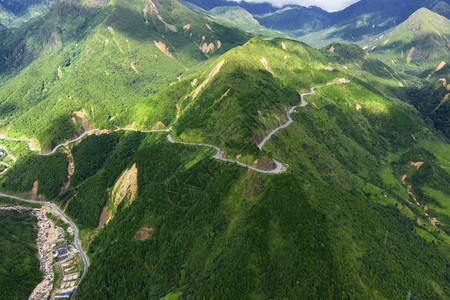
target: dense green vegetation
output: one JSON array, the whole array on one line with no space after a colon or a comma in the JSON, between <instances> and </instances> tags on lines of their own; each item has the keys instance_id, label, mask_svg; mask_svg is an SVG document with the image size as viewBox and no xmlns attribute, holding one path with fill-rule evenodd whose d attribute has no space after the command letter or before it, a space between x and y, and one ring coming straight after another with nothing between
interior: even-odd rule
<instances>
[{"instance_id":1,"label":"dense green vegetation","mask_svg":"<svg viewBox=\"0 0 450 300\"><path fill-rule=\"evenodd\" d=\"M176 132L183 140L190 141L194 140L214 144L225 150L230 156L250 154L254 157L262 155L255 144L263 139L265 135L279 124L287 121L286 108L300 104L300 94L302 90L307 90L313 86L328 83L343 75L339 72L333 72L326 70L327 60L320 52L302 44L287 40L278 39L268 42L255 38L242 47L230 51L221 58L224 63L217 75L212 77L196 98L190 92L192 88L185 83L181 82L177 91L187 87L191 89L179 96L182 114L174 128ZM198 80L199 84L205 79Z\"/></svg>"},{"instance_id":2,"label":"dense green vegetation","mask_svg":"<svg viewBox=\"0 0 450 300\"><path fill-rule=\"evenodd\" d=\"M403 298L409 293L429 298L446 298L450 293L448 286L448 236L440 230L447 230L448 216L448 145L443 137L432 132L418 113L408 105L395 99L387 99L376 88L352 76L352 83L325 87L305 100L310 104L294 113L291 126L277 133L265 146L265 153L288 165L288 171L279 175L262 175L235 165L215 160L210 149L169 143L163 134L124 132L88 137L71 148L76 166L70 188L56 200L89 235L90 270L79 291L79 298L156 298L175 295L197 298L297 298L325 298L337 296L353 298ZM276 112L280 104L288 106L299 103L298 91L307 86L327 82L346 75L338 71L326 71L327 60L321 53L291 41L277 40L270 43L255 39L246 45L225 55L223 67L208 83L196 99L185 98L194 88L189 83L198 75L200 85L220 60L211 63L204 73L195 74L154 97L170 99L185 108L174 128L181 138L215 142L230 151L241 148L232 142L235 134L226 135L228 110L240 117L239 109L227 108L226 103L242 110L242 116L249 115L253 105L266 112ZM94 229L120 175L136 163L138 195L131 205L123 202L118 205L114 218L102 229ZM236 133L249 126L247 140L239 144L251 147L251 133L264 124L274 124L274 119L268 117L262 122L255 118L244 119ZM435 217L444 224L431 225L423 210L427 204L430 217ZM265 70L259 60L263 54L276 76ZM276 58L293 57L301 53L302 59L294 58L287 67ZM291 90L293 99L275 101L270 96L288 94ZM191 130L198 122L188 123L197 114L205 116L196 130ZM269 82L258 99L252 79L259 88L265 81ZM409 184L419 203L419 207L406 191ZM228 88L232 89L220 102L207 102L219 99ZM420 169L411 166L410 162L424 161ZM223 119L215 116L211 106L221 112ZM239 59L239 52L246 54L246 63ZM404 172L408 175L404 185L401 180ZM249 84L247 89L240 88L244 82ZM298 74L299 82L289 74ZM213 130L204 130L214 124Z\"/></svg>"},{"instance_id":3,"label":"dense green vegetation","mask_svg":"<svg viewBox=\"0 0 450 300\"><path fill-rule=\"evenodd\" d=\"M11 27L18 27L31 19L39 16L43 14L48 11L49 7L54 4L57 0L33 0L29 1L11 0L4 0L0 2L0 26Z\"/></svg>"},{"instance_id":4,"label":"dense green vegetation","mask_svg":"<svg viewBox=\"0 0 450 300\"><path fill-rule=\"evenodd\" d=\"M35 228L37 221L30 211L23 211L21 212L0 210L0 298L5 299L27 299L37 285L40 281L42 276L39 269L40 263L37 257L36 241L37 235Z\"/></svg>"},{"instance_id":5,"label":"dense green vegetation","mask_svg":"<svg viewBox=\"0 0 450 300\"><path fill-rule=\"evenodd\" d=\"M123 170L129 165L130 157L136 150L139 146L145 134L130 132L128 133L118 133L96 137L92 136L87 138L81 143L79 147L75 147L73 151L74 161L76 168L69 189L62 194L56 201L67 209L66 211L81 228L86 228L93 229L98 225L101 212L107 201L109 195L107 189L112 187Z\"/></svg>"},{"instance_id":6,"label":"dense green vegetation","mask_svg":"<svg viewBox=\"0 0 450 300\"><path fill-rule=\"evenodd\" d=\"M16 159L24 157L32 154L32 152L29 148L28 146L28 142L24 141L19 141L4 140L0 140L0 144L4 146L8 151L8 152L13 153L13 154Z\"/></svg>"},{"instance_id":7,"label":"dense green vegetation","mask_svg":"<svg viewBox=\"0 0 450 300\"><path fill-rule=\"evenodd\" d=\"M249 37L241 31L220 25L205 17L195 14L176 1L133 1L111 1L107 4L95 7L86 6L78 1L62 1L56 4L47 15L8 33L0 43L0 53L5 59L0 68L0 116L2 133L14 137L26 136L30 138L38 139L43 149L49 149L57 143L91 127L112 129L118 127L132 126L133 120L118 117L132 107L138 100L153 94L202 67L205 61L247 41ZM201 50L212 43L213 49ZM154 12L153 3L158 10L159 16Z\"/></svg>"},{"instance_id":8,"label":"dense green vegetation","mask_svg":"<svg viewBox=\"0 0 450 300\"><path fill-rule=\"evenodd\" d=\"M37 193L49 199L53 199L59 195L62 186L67 180L67 166L68 162L65 154L61 153L57 153L50 156L45 156L31 155L17 161L13 169L8 172L8 176L1 179L1 186L3 191L12 191L24 194L32 190L34 184L37 181L38 188Z\"/></svg>"},{"instance_id":9,"label":"dense green vegetation","mask_svg":"<svg viewBox=\"0 0 450 300\"><path fill-rule=\"evenodd\" d=\"M446 65L444 68L434 74L428 80L423 82L423 84L411 87L407 91L408 96L407 101L413 105L438 129L448 138L450 138L450 118L448 118L450 111L450 102L448 101L450 86L448 85L450 82L450 66Z\"/></svg>"},{"instance_id":10,"label":"dense green vegetation","mask_svg":"<svg viewBox=\"0 0 450 300\"><path fill-rule=\"evenodd\" d=\"M407 199L397 198L398 204L387 204L375 186L366 192L361 185L365 181L346 171L341 175L322 174L334 159L326 158L330 152L324 149L320 152L326 161L317 166L318 171L298 172L296 168L307 169L309 162L288 154L282 157L289 160L292 170L280 176L262 176L233 165L217 161L200 152L199 148L169 144L164 140L150 142L133 156L138 168L139 195L132 206L119 208L116 216L94 240L89 249L92 260L90 272L80 291L79 297L118 298L126 296L136 298L159 298L171 292L181 291L184 297L271 298L281 295L295 298L304 296L324 298L339 294L347 297L403 298L410 289L416 294L438 297L447 294L445 259L436 244L427 242L411 230L416 224L399 210L402 204L414 208ZM144 226L152 229L151 239L142 241L136 240L136 233ZM306 156L317 153L317 145L307 141ZM375 177L361 174L383 186L383 182ZM383 241L386 229L389 233L388 243L384 245ZM379 169L377 163L370 160L363 162ZM281 140L292 144L291 138ZM297 133L299 126L288 135ZM344 161L340 166L344 168L348 161ZM360 286L361 281L371 284ZM424 278L433 281L432 286Z\"/></svg>"},{"instance_id":11,"label":"dense green vegetation","mask_svg":"<svg viewBox=\"0 0 450 300\"><path fill-rule=\"evenodd\" d=\"M450 34L450 20L425 8L421 8L413 14L405 21L396 27L391 31L383 34L373 41L367 44L371 52L396 70L405 72L421 78L426 78L443 67L438 67L442 61L446 62L450 56L450 45L448 41Z\"/></svg>"}]
</instances>

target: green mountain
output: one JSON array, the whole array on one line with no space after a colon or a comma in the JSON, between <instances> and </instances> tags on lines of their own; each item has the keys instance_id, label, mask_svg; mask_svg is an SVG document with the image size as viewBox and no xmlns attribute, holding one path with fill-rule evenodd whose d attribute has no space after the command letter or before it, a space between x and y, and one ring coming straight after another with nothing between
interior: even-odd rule
<instances>
[{"instance_id":1,"label":"green mountain","mask_svg":"<svg viewBox=\"0 0 450 300\"><path fill-rule=\"evenodd\" d=\"M286 34L279 31L269 29L259 24L259 23L248 11L241 7L237 6L218 6L213 8L209 10L205 10L189 2L185 1L179 1L184 5L193 11L200 14L213 18L216 22L221 23L226 26L239 28L241 30L263 38L268 37L287 37Z\"/></svg>"},{"instance_id":2,"label":"green mountain","mask_svg":"<svg viewBox=\"0 0 450 300\"><path fill-rule=\"evenodd\" d=\"M235 7L239 6L250 11L260 24L268 28L284 32L305 42L316 47L322 47L332 42L355 42L362 43L366 40L370 41L373 37L402 23L414 12L423 7L427 8L446 17L450 17L450 5L448 0L443 1L435 0L361 0L341 11L329 13L317 7L305 7L297 5L285 6L277 10L272 10L267 7L262 9L263 5L268 3L261 3L261 9L257 9L247 2L187 0L208 10L215 7L227 5Z\"/></svg>"},{"instance_id":3,"label":"green mountain","mask_svg":"<svg viewBox=\"0 0 450 300\"><path fill-rule=\"evenodd\" d=\"M397 0L384 0L380 1L368 0L363 0L356 3L342 11L335 13L331 18L335 21L331 27L304 35L299 39L305 42L316 47L323 47L333 42L346 42L357 43L362 46L372 42L374 38L388 30L392 29L406 20L415 12L421 8L425 8L446 14L442 15L448 18L447 11L448 1L428 0L413 0L409 1Z\"/></svg>"},{"instance_id":4,"label":"green mountain","mask_svg":"<svg viewBox=\"0 0 450 300\"><path fill-rule=\"evenodd\" d=\"M433 7L432 11L440 15L450 18L450 5L449 3L444 1L440 1Z\"/></svg>"},{"instance_id":5,"label":"green mountain","mask_svg":"<svg viewBox=\"0 0 450 300\"><path fill-rule=\"evenodd\" d=\"M209 61L196 72L152 96L141 100L123 117L136 120L136 128L146 128L164 115L173 129L171 135L175 141L210 143L219 146L227 157L262 168L270 166L271 157L283 163L285 171L279 174L263 174L213 157L214 151L207 147L169 143L166 133L118 132L90 136L50 156L29 155L21 159L1 180L2 189L19 194L28 192L38 180L38 193L59 203L82 230L83 244L88 249L91 266L76 295L81 299L159 298L163 297L210 298L331 298L335 297L388 299L405 297L410 293L427 298L446 299L450 293L447 282L449 257L448 216L450 169L448 140L424 122L421 116L413 107L383 93L366 78L353 74L353 66L333 71L328 65L371 62L365 73L380 77L380 82L398 80L378 72L386 66L356 47L335 45L336 50L327 55L304 44L289 40L278 39L265 41L255 38L245 44ZM305 96L306 106L297 108L291 115L292 123L271 137L260 152L256 145L269 131L287 121L286 110L301 103L300 94L320 85L315 95ZM68 180L68 156L72 157L75 169L67 189L61 189ZM349 83L325 85L343 77L349 79Z\"/></svg>"},{"instance_id":6,"label":"green mountain","mask_svg":"<svg viewBox=\"0 0 450 300\"><path fill-rule=\"evenodd\" d=\"M331 14L317 7L289 6L275 12L256 16L256 17L260 24L268 28L279 30L288 34L293 37L298 37L313 32L322 30L334 24Z\"/></svg>"},{"instance_id":7,"label":"green mountain","mask_svg":"<svg viewBox=\"0 0 450 300\"><path fill-rule=\"evenodd\" d=\"M450 67L446 64L442 69L435 73L429 78L419 85L408 89L408 101L418 109L435 127L443 132L443 134L450 138L450 121L448 117L450 112L450 104L449 100L450 94Z\"/></svg>"},{"instance_id":8,"label":"green mountain","mask_svg":"<svg viewBox=\"0 0 450 300\"><path fill-rule=\"evenodd\" d=\"M231 7L241 7L252 14L263 14L277 11L278 9L270 3L264 2L260 3L256 2L239 1L219 0L187 0L183 2L188 2L193 4L198 7L200 7L205 10L210 10L216 7L222 7L226 6Z\"/></svg>"},{"instance_id":9,"label":"green mountain","mask_svg":"<svg viewBox=\"0 0 450 300\"><path fill-rule=\"evenodd\" d=\"M450 20L431 11L425 8L421 8L413 14L404 22L396 27L392 30L379 36L374 43L368 45L370 52L377 56L386 63L400 71L406 72L424 78L443 67L442 63L448 63L450 58Z\"/></svg>"},{"instance_id":10,"label":"green mountain","mask_svg":"<svg viewBox=\"0 0 450 300\"><path fill-rule=\"evenodd\" d=\"M387 65L378 59L373 55L368 53L360 47L354 44L349 44L333 43L321 49L321 51L332 63L332 67L343 72L348 73L357 78L365 81L379 91L386 97L398 98L404 101L407 98L404 91L410 80L416 80L416 78L406 75Z\"/></svg>"},{"instance_id":11,"label":"green mountain","mask_svg":"<svg viewBox=\"0 0 450 300\"><path fill-rule=\"evenodd\" d=\"M55 145L60 141L70 138L84 130L95 127L113 129L117 127L133 126L133 121L117 117L141 99L155 93L172 83L197 70L210 58L224 53L228 50L247 41L249 36L237 30L218 24L211 20L193 13L176 1L114 1L94 7L84 5L76 1L70 2L62 1L55 5L46 16L5 34L6 38L1 40L0 52L5 61L0 66L0 100L1 132L13 137L26 136L38 140L44 150ZM166 121L162 119L152 125L164 126Z\"/></svg>"},{"instance_id":12,"label":"green mountain","mask_svg":"<svg viewBox=\"0 0 450 300\"><path fill-rule=\"evenodd\" d=\"M35 18L47 12L48 10L57 0L30 0L26 1L18 0L2 0L0 3L0 26L11 27L18 27L30 20L30 19Z\"/></svg>"}]
</instances>

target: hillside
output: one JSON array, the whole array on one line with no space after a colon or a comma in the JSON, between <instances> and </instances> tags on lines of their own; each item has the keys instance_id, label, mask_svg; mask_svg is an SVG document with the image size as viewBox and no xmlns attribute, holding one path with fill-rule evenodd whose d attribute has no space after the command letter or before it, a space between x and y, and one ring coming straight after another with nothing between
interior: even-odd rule
<instances>
[{"instance_id":1,"label":"hillside","mask_svg":"<svg viewBox=\"0 0 450 300\"><path fill-rule=\"evenodd\" d=\"M0 66L0 122L0 132L11 137L26 136L38 141L43 149L50 148L62 140L69 139L83 131L95 127L111 129L119 127L133 126L133 120L117 119L119 115L135 104L138 100L153 94L197 70L210 58L219 55L249 39L248 35L235 29L223 26L192 12L177 1L146 1L134 0L125 2L119 1L87 6L77 1L68 2L63 1L53 6L48 14L9 33L0 41L0 52L5 61Z\"/></svg>"},{"instance_id":2,"label":"hillside","mask_svg":"<svg viewBox=\"0 0 450 300\"><path fill-rule=\"evenodd\" d=\"M359 43L362 47L386 31L391 29L405 21L415 12L423 7L443 13L447 13L447 7L450 7L448 0L444 1L432 0L413 0L409 1L397 0L384 0L380 1L370 0L362 0L339 12L335 13L332 17L334 21L332 26L320 31L309 33L299 39L315 47L323 47L333 42ZM447 14L443 16L449 17Z\"/></svg>"},{"instance_id":3,"label":"hillside","mask_svg":"<svg viewBox=\"0 0 450 300\"><path fill-rule=\"evenodd\" d=\"M85 138L50 156L29 155L21 159L1 180L2 189L18 194L26 194L38 180L38 193L62 206L82 230L83 246L89 249L91 265L77 295L81 299L102 298L106 299L179 297L192 298L332 298L338 295L350 298L402 299L409 295L438 299L448 299L448 254L450 166L448 140L423 121L421 115L411 106L383 93L355 72L366 61L374 68L364 68L372 77L380 77L379 82L395 80L383 72L385 65L358 48L335 45L336 50L330 54L291 40L279 39L268 41L253 38L245 44L207 62L200 69L154 95L141 100L121 118L137 121L136 128L148 129L158 119L166 118L174 141L209 143L220 147L228 157L264 168L272 157L284 165L283 173L269 175L214 158L214 151L204 146L169 143L167 133L121 132L103 132ZM291 113L292 123L272 136L260 151L256 145L262 136L287 121L286 111L301 103L301 94L321 85L314 94L305 97L306 104ZM75 167L67 189L62 189L67 181L69 156ZM331 68L353 62L354 66L337 70ZM346 77L350 82L327 84Z\"/></svg>"},{"instance_id":4,"label":"hillside","mask_svg":"<svg viewBox=\"0 0 450 300\"><path fill-rule=\"evenodd\" d=\"M259 24L259 23L248 11L241 7L237 6L217 6L209 10L205 10L189 2L185 1L179 1L184 5L193 11L200 14L207 16L211 18L215 21L229 27L236 27L241 30L263 38L272 37L287 37L286 34L276 30L272 30L265 27Z\"/></svg>"},{"instance_id":5,"label":"hillside","mask_svg":"<svg viewBox=\"0 0 450 300\"><path fill-rule=\"evenodd\" d=\"M396 27L391 31L383 34L373 43L367 46L371 52L392 67L400 71L406 72L424 78L441 68L441 62L449 63L450 55L450 20L431 11L425 8L421 8L413 14L404 22Z\"/></svg>"},{"instance_id":6,"label":"hillside","mask_svg":"<svg viewBox=\"0 0 450 300\"><path fill-rule=\"evenodd\" d=\"M329 13L317 7L306 7L298 5L291 5L276 9L267 3L253 4L247 2L221 1L188 0L188 1L208 10L218 6L239 6L246 9L258 20L260 24L268 28L284 32L293 37L299 38L308 44L318 48L323 47L333 42L344 42L363 43L370 40L375 36L398 25L406 20L414 12L423 7L427 8L446 17L450 17L450 5L448 0L412 0L408 1L400 0L362 0L338 12Z\"/></svg>"},{"instance_id":7,"label":"hillside","mask_svg":"<svg viewBox=\"0 0 450 300\"><path fill-rule=\"evenodd\" d=\"M2 254L0 257L0 269L1 273L0 278L0 297L6 299L27 299L37 285L42 280L42 275L39 269L40 265L36 243L37 233L35 228L37 225L36 217L29 211L24 211L20 212L13 210L6 210L0 209L0 250Z\"/></svg>"},{"instance_id":8,"label":"hillside","mask_svg":"<svg viewBox=\"0 0 450 300\"><path fill-rule=\"evenodd\" d=\"M183 140L210 143L218 146L233 156L240 155L243 159L253 161L263 155L255 145L280 122L286 122L285 109L300 103L300 92L318 84L323 84L337 79L339 75L326 70L327 62L325 58L320 52L302 44L287 40L277 40L268 43L255 38L243 46L230 51L204 69L180 82L163 92L140 102L136 107L130 110L132 115L124 118L135 120L137 128L147 128L159 118L167 117L175 131L174 136L180 136ZM150 116L147 111L153 111Z\"/></svg>"},{"instance_id":9,"label":"hillside","mask_svg":"<svg viewBox=\"0 0 450 300\"><path fill-rule=\"evenodd\" d=\"M449 117L450 111L450 104L449 100L450 94L450 69L449 65L445 65L442 69L435 73L424 81L419 86L414 86L408 89L408 102L415 106L426 118L430 120L434 127L441 131L446 136L450 139L450 121Z\"/></svg>"},{"instance_id":10,"label":"hillside","mask_svg":"<svg viewBox=\"0 0 450 300\"><path fill-rule=\"evenodd\" d=\"M252 14L262 14L269 13L277 11L277 8L273 6L269 3L258 3L243 1L216 0L185 0L188 2L193 4L206 10L210 10L216 7L240 7L244 9Z\"/></svg>"},{"instance_id":11,"label":"hillside","mask_svg":"<svg viewBox=\"0 0 450 300\"><path fill-rule=\"evenodd\" d=\"M332 16L333 15L317 7L288 6L275 12L261 15L255 15L260 24L268 28L279 30L288 34L293 37L298 37L313 32L319 31L325 29L333 24Z\"/></svg>"},{"instance_id":12,"label":"hillside","mask_svg":"<svg viewBox=\"0 0 450 300\"><path fill-rule=\"evenodd\" d=\"M39 16L47 12L48 10L57 0L32 0L28 1L16 0L4 0L0 2L0 26L11 27L18 27L27 22L31 19Z\"/></svg>"}]
</instances>

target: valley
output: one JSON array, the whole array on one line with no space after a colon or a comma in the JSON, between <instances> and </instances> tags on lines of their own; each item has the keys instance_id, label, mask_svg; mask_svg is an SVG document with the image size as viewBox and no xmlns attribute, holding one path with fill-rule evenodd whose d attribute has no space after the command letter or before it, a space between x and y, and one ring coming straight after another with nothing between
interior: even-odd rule
<instances>
[{"instance_id":1,"label":"valley","mask_svg":"<svg viewBox=\"0 0 450 300\"><path fill-rule=\"evenodd\" d=\"M50 223L41 210L36 209L36 215L39 221L39 228L38 243L41 261L41 271L43 272L44 278L42 282L38 285L31 295L31 299L41 299L48 298L51 292L54 288L54 277L53 270L54 266L58 267L57 263L53 264L53 254L52 250L56 247L56 243L60 244L61 240L66 245L66 241L64 240L65 234L62 240L60 238L60 232L52 225ZM62 219L70 225L72 230L69 232L73 234L73 242L78 251L81 256L83 268L78 284L80 283L87 272L89 265L89 261L79 242L79 231L75 224L54 204L49 202L26 199L12 195L0 193L0 197L7 198L30 204L44 205L52 208ZM59 255L58 259L60 263L68 258L76 256L73 252L68 255ZM74 300L77 288L72 285L75 289L62 290L61 293L69 292ZM27 210L27 208L20 207L13 207L12 210ZM67 253L67 245L66 247L65 253ZM7 206L6 209L11 210Z\"/></svg>"}]
</instances>

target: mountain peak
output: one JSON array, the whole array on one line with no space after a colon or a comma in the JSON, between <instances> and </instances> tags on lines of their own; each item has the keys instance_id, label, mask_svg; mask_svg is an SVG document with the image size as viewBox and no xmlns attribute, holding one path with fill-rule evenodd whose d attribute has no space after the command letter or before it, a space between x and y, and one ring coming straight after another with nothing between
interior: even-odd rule
<instances>
[{"instance_id":1,"label":"mountain peak","mask_svg":"<svg viewBox=\"0 0 450 300\"><path fill-rule=\"evenodd\" d=\"M371 46L372 52L378 55L389 65L404 65L399 62L405 61L405 66L411 71L415 69L414 73L426 71L426 74L421 74L424 78L443 61L447 61L450 53L450 20L426 8L420 8L415 12L405 21L387 33L380 35Z\"/></svg>"}]
</instances>

